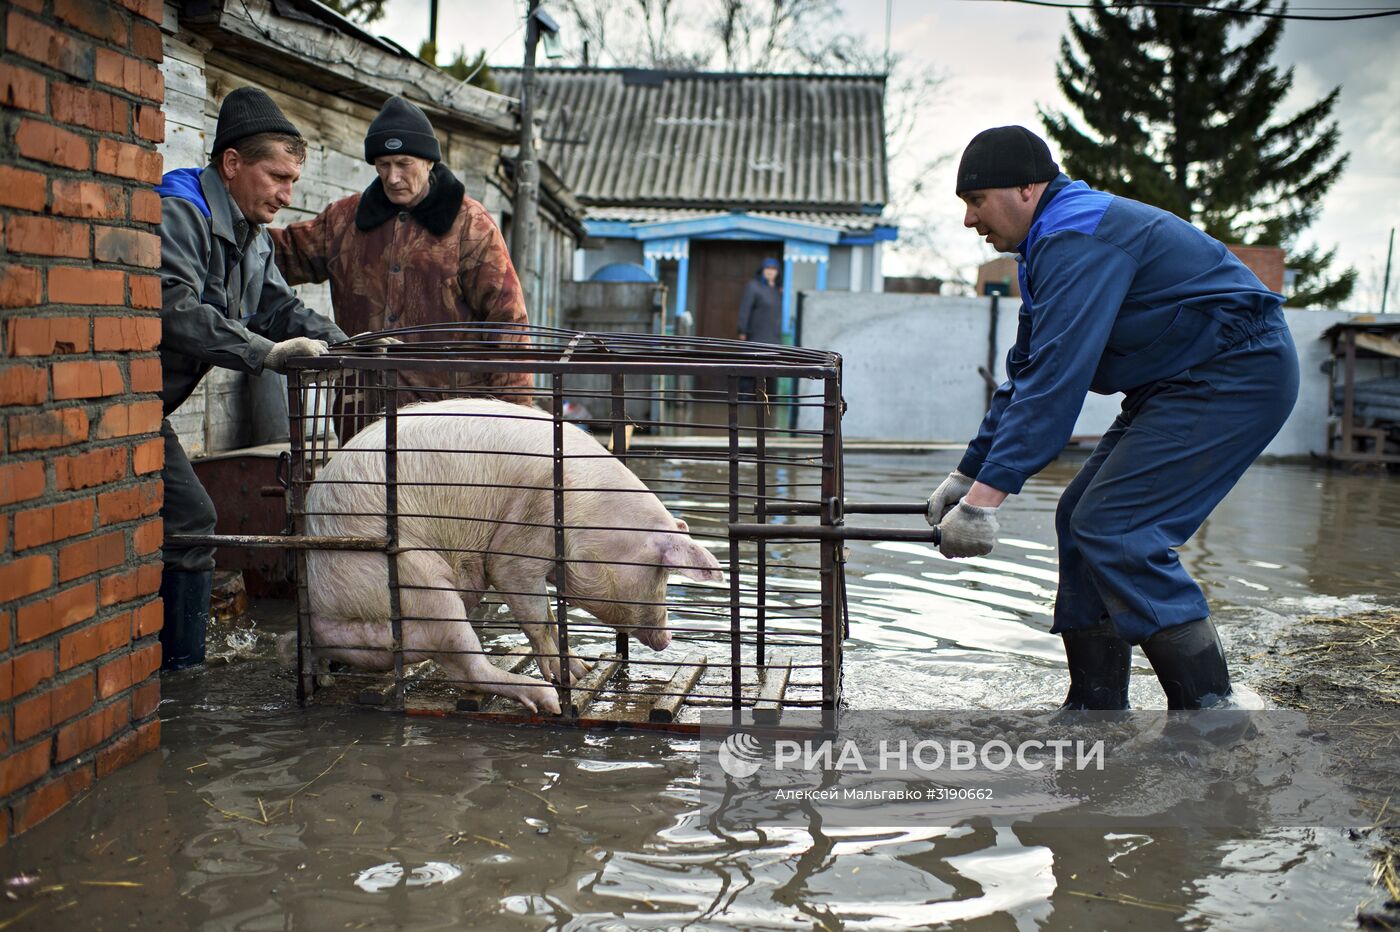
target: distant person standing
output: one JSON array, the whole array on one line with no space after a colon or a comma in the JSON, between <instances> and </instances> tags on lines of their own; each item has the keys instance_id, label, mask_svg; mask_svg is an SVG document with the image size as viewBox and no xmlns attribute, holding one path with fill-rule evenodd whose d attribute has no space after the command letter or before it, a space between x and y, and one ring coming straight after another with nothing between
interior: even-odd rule
<instances>
[{"instance_id":1,"label":"distant person standing","mask_svg":"<svg viewBox=\"0 0 1400 932\"><path fill-rule=\"evenodd\" d=\"M755 276L746 286L741 299L737 325L738 340L775 344L782 344L782 288L778 286L779 265L777 259L765 258ZM747 399L755 398L756 383L754 377L741 377L739 383L740 397ZM776 394L776 378L768 377L765 381L765 397Z\"/></svg>"}]
</instances>

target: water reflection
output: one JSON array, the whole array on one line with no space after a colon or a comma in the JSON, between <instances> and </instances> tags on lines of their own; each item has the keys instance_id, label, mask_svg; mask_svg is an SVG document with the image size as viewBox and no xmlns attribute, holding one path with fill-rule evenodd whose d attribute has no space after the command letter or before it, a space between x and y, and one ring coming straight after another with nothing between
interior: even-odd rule
<instances>
[{"instance_id":1,"label":"water reflection","mask_svg":"<svg viewBox=\"0 0 1400 932\"><path fill-rule=\"evenodd\" d=\"M0 851L6 874L38 870L49 892L0 905L0 922L21 917L11 928L51 928L64 921L90 928L314 929L372 927L531 929L696 928L1134 928L1322 926L1346 924L1368 888L1366 852L1338 829L1278 828L1264 814L1247 827L1187 832L1148 818L1090 830L1048 812L1003 826L975 816L951 825L834 825L809 804L790 825L743 820L744 790L706 778L700 763L714 746L698 740L642 735L503 730L349 710L296 709L291 684L259 641L236 662L164 681L163 750L101 783L86 799ZM1053 705L1065 686L1059 641L1048 633L1054 584L1053 507L1076 464L1061 462L1032 481L1005 512L999 548L983 560L954 563L919 545L853 544L849 566L852 630L845 657L850 708L1020 708ZM1303 613L1352 604L1400 603L1400 578L1390 562L1400 538L1400 490L1383 480L1288 466L1261 466L1251 471L1181 555L1211 596L1227 643L1266 637ZM850 457L847 498L900 500L925 495L954 464L955 454L920 457ZM1185 778L1140 785L1142 811L1152 815L1209 806L1210 780ZM1134 677L1132 700L1140 707L1160 706L1160 692L1145 666ZM674 465L674 475L708 480L714 464ZM782 602L806 606L803 581L769 579L794 590ZM1297 779L1287 762L1279 762L1278 780ZM90 886L92 881L134 883L140 887Z\"/></svg>"}]
</instances>

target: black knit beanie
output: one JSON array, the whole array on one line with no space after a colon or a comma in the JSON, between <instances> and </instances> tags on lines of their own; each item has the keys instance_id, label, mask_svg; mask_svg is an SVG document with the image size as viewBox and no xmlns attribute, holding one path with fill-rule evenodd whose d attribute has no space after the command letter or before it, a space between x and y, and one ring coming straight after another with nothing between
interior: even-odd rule
<instances>
[{"instance_id":1,"label":"black knit beanie","mask_svg":"<svg viewBox=\"0 0 1400 932\"><path fill-rule=\"evenodd\" d=\"M213 148L215 155L242 139L264 133L282 133L298 137L302 135L266 93L256 87L246 86L233 90L224 100L219 111Z\"/></svg>"},{"instance_id":2,"label":"black knit beanie","mask_svg":"<svg viewBox=\"0 0 1400 932\"><path fill-rule=\"evenodd\" d=\"M412 155L434 162L441 162L441 150L433 128L427 117L419 107L396 95L390 98L370 125L365 141L365 160L372 164L377 157L396 155Z\"/></svg>"},{"instance_id":3,"label":"black knit beanie","mask_svg":"<svg viewBox=\"0 0 1400 932\"><path fill-rule=\"evenodd\" d=\"M1053 159L1045 141L1019 124L988 129L976 135L965 149L958 168L955 193L959 195L974 190L1015 187L1051 180L1059 174L1059 166Z\"/></svg>"}]
</instances>

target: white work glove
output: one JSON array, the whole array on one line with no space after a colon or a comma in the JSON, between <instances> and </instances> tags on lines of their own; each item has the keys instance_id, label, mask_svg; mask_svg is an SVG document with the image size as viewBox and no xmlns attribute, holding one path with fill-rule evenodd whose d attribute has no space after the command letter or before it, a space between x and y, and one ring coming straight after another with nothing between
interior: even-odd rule
<instances>
[{"instance_id":1,"label":"white work glove","mask_svg":"<svg viewBox=\"0 0 1400 932\"><path fill-rule=\"evenodd\" d=\"M929 498L926 514L926 520L932 526L937 526L971 488L975 480L955 470L941 483Z\"/></svg>"},{"instance_id":2,"label":"white work glove","mask_svg":"<svg viewBox=\"0 0 1400 932\"><path fill-rule=\"evenodd\" d=\"M983 507L961 502L949 512L939 525L941 536L939 550L944 557L961 558L986 555L992 551L999 528L995 507Z\"/></svg>"},{"instance_id":3,"label":"white work glove","mask_svg":"<svg viewBox=\"0 0 1400 932\"><path fill-rule=\"evenodd\" d=\"M295 356L319 356L328 353L328 345L326 341L303 337L295 337L275 344L265 357L264 366L278 372L283 372L287 360Z\"/></svg>"}]
</instances>

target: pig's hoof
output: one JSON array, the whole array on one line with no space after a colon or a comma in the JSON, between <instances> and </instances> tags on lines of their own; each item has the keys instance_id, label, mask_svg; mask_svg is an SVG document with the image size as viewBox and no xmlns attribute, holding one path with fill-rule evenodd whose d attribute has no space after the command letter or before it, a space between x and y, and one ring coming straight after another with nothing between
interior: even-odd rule
<instances>
[{"instance_id":1,"label":"pig's hoof","mask_svg":"<svg viewBox=\"0 0 1400 932\"><path fill-rule=\"evenodd\" d=\"M519 687L514 697L532 713L541 713L553 715L560 715L561 709L557 694L553 686L540 686Z\"/></svg>"}]
</instances>

